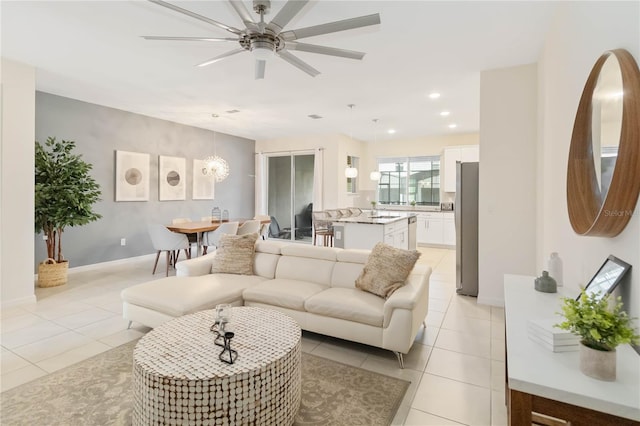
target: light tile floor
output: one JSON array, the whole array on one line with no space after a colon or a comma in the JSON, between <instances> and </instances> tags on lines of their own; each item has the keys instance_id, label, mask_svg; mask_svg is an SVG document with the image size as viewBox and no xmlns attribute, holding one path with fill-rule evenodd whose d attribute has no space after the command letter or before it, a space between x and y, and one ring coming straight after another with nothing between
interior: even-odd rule
<instances>
[{"instance_id":1,"label":"light tile floor","mask_svg":"<svg viewBox=\"0 0 640 426\"><path fill-rule=\"evenodd\" d=\"M429 313L426 318L427 327L419 332L414 345L405 358L405 370L399 369L395 356L389 351L306 332L303 336L303 351L410 381L410 386L393 422L394 425L507 425L504 389L504 314L501 308L478 305L475 298L455 295L455 251L420 247L422 254L419 262L431 265L433 269L430 285ZM37 302L33 304L2 310L0 324L0 390L5 391L140 337L150 329L136 324L127 331L127 322L121 316L120 290L132 285L164 277L162 273L151 276L151 262L144 260L96 269L70 272L69 283L61 287L36 290Z\"/></svg>"}]
</instances>

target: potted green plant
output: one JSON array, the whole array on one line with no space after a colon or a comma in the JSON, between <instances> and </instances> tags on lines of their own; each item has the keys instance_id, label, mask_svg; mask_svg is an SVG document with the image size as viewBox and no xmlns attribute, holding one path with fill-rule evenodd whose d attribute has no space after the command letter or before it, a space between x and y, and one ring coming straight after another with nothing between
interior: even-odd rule
<instances>
[{"instance_id":1,"label":"potted green plant","mask_svg":"<svg viewBox=\"0 0 640 426\"><path fill-rule=\"evenodd\" d=\"M72 153L75 147L75 141L56 141L55 137L48 137L44 144L35 141L35 229L37 233L43 232L47 249L47 259L38 266L38 285L42 287L50 287L67 283L68 262L64 258L62 250L62 233L66 227L83 225L98 219L102 216L92 210L93 204L100 200L101 191L99 185L90 174L92 165L82 160L81 155Z\"/></svg>"},{"instance_id":2,"label":"potted green plant","mask_svg":"<svg viewBox=\"0 0 640 426\"><path fill-rule=\"evenodd\" d=\"M640 336L635 334L630 317L622 310L623 305L619 297L611 308L608 296L602 297L597 293L588 293L583 291L578 299L563 298L562 313L566 320L555 326L581 336L580 349L580 369L584 374L600 380L613 381L616 377L616 347L621 344L637 343Z\"/></svg>"}]
</instances>

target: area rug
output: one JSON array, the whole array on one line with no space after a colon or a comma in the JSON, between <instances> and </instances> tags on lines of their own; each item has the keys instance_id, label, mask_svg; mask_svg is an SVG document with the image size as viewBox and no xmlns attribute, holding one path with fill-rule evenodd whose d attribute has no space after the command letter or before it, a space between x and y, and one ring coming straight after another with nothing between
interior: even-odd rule
<instances>
[{"instance_id":1,"label":"area rug","mask_svg":"<svg viewBox=\"0 0 640 426\"><path fill-rule=\"evenodd\" d=\"M130 425L132 406L131 376L134 341L5 392L1 393L0 422L4 425L50 425L79 426ZM295 425L389 425L408 387L409 382L304 353L302 357L302 400Z\"/></svg>"}]
</instances>

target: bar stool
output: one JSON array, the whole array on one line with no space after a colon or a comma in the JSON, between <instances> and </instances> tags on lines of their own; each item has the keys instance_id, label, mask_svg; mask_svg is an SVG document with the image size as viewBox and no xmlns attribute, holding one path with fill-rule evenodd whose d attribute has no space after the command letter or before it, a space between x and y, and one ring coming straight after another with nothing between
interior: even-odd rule
<instances>
[{"instance_id":1,"label":"bar stool","mask_svg":"<svg viewBox=\"0 0 640 426\"><path fill-rule=\"evenodd\" d=\"M314 230L313 244L317 245L318 237L322 237L323 246L333 247L334 239L334 233L331 227L330 222L330 216L325 212L312 212L313 224L313 232Z\"/></svg>"}]
</instances>

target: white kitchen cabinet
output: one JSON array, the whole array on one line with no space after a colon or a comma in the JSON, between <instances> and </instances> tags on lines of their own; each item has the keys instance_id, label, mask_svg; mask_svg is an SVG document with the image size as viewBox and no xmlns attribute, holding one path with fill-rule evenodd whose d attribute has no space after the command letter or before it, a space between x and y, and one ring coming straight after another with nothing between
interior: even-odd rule
<instances>
[{"instance_id":1,"label":"white kitchen cabinet","mask_svg":"<svg viewBox=\"0 0 640 426\"><path fill-rule=\"evenodd\" d=\"M443 213L443 245L454 246L456 245L456 233L454 215L453 213Z\"/></svg>"},{"instance_id":2,"label":"white kitchen cabinet","mask_svg":"<svg viewBox=\"0 0 640 426\"><path fill-rule=\"evenodd\" d=\"M473 146L468 146L460 148L460 162L479 162L479 148L478 144Z\"/></svg>"},{"instance_id":3,"label":"white kitchen cabinet","mask_svg":"<svg viewBox=\"0 0 640 426\"><path fill-rule=\"evenodd\" d=\"M469 145L471 146L449 147L444 149L442 162L444 166L442 180L442 187L444 192L456 192L456 161L467 162L479 162L479 145Z\"/></svg>"},{"instance_id":4,"label":"white kitchen cabinet","mask_svg":"<svg viewBox=\"0 0 640 426\"><path fill-rule=\"evenodd\" d=\"M455 246L455 225L453 213L449 212L431 212L427 213L417 213L417 220L416 240L418 244L444 246Z\"/></svg>"}]
</instances>

